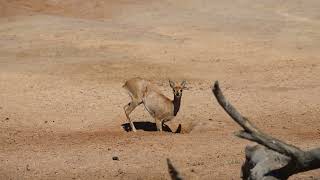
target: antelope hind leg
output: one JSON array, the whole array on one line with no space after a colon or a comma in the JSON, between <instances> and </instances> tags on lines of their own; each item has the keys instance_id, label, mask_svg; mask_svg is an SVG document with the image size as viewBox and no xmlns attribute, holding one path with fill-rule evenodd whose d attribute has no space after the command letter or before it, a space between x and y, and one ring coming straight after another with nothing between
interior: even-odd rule
<instances>
[{"instance_id":1,"label":"antelope hind leg","mask_svg":"<svg viewBox=\"0 0 320 180\"><path fill-rule=\"evenodd\" d=\"M132 131L136 132L136 129L134 125L129 116L132 111L140 104L138 103L136 103L133 101L124 106L124 110L128 121L129 121Z\"/></svg>"}]
</instances>

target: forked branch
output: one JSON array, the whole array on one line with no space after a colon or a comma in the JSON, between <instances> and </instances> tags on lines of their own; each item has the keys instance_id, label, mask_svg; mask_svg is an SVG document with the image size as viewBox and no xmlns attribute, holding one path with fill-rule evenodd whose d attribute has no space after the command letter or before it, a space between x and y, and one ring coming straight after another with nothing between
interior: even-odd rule
<instances>
[{"instance_id":1,"label":"forked branch","mask_svg":"<svg viewBox=\"0 0 320 180\"><path fill-rule=\"evenodd\" d=\"M212 88L212 91L216 98L218 102L232 119L241 126L243 130L236 133L237 136L260 144L282 155L284 155L290 158L289 164L287 161L287 165L275 171L270 172L265 175L276 177L280 179L289 177L290 175L309 170L320 168L320 148L315 149L308 151L304 151L297 147L286 143L282 141L265 134L257 128L246 118L241 115L228 101L224 96L219 86L218 80L217 80ZM272 157L279 156L272 152ZM271 171L274 167L266 167ZM247 154L248 156L253 155L251 154Z\"/></svg>"}]
</instances>

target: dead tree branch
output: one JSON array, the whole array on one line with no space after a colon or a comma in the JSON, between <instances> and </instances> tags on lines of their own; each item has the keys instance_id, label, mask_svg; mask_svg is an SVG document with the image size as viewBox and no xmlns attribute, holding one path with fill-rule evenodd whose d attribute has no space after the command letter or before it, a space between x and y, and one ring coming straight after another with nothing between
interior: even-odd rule
<instances>
[{"instance_id":1,"label":"dead tree branch","mask_svg":"<svg viewBox=\"0 0 320 180\"><path fill-rule=\"evenodd\" d=\"M182 180L182 178L181 178L179 173L176 169L172 164L170 160L171 159L167 159L168 170L171 178L173 180Z\"/></svg>"},{"instance_id":2,"label":"dead tree branch","mask_svg":"<svg viewBox=\"0 0 320 180\"><path fill-rule=\"evenodd\" d=\"M320 168L320 148L313 149L308 151L304 151L299 148L272 137L264 133L257 128L246 118L241 115L227 100L220 89L218 81L217 80L212 88L212 91L218 102L232 119L244 129L236 133L236 136L258 143L263 146L246 147L246 161L242 168L243 179L260 179L264 178L273 179L285 179L294 174Z\"/></svg>"}]
</instances>

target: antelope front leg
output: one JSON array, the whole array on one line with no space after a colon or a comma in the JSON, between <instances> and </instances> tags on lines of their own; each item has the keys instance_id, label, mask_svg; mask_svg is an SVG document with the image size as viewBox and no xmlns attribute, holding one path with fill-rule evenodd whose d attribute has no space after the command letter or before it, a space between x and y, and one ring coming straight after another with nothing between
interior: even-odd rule
<instances>
[{"instance_id":1,"label":"antelope front leg","mask_svg":"<svg viewBox=\"0 0 320 180\"><path fill-rule=\"evenodd\" d=\"M156 122L157 130L161 132L162 132L162 121L156 119L155 122Z\"/></svg>"}]
</instances>

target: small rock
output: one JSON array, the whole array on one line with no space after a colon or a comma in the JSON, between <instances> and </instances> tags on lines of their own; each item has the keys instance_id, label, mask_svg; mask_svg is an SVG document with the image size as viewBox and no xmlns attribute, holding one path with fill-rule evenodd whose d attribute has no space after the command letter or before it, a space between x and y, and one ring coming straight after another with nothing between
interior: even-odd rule
<instances>
[{"instance_id":1,"label":"small rock","mask_svg":"<svg viewBox=\"0 0 320 180\"><path fill-rule=\"evenodd\" d=\"M116 156L112 157L113 160L117 160L118 162L119 158Z\"/></svg>"},{"instance_id":2,"label":"small rock","mask_svg":"<svg viewBox=\"0 0 320 180\"><path fill-rule=\"evenodd\" d=\"M44 121L44 123L47 123L49 121Z\"/></svg>"},{"instance_id":3,"label":"small rock","mask_svg":"<svg viewBox=\"0 0 320 180\"><path fill-rule=\"evenodd\" d=\"M10 119L8 117L4 119L8 121Z\"/></svg>"}]
</instances>

